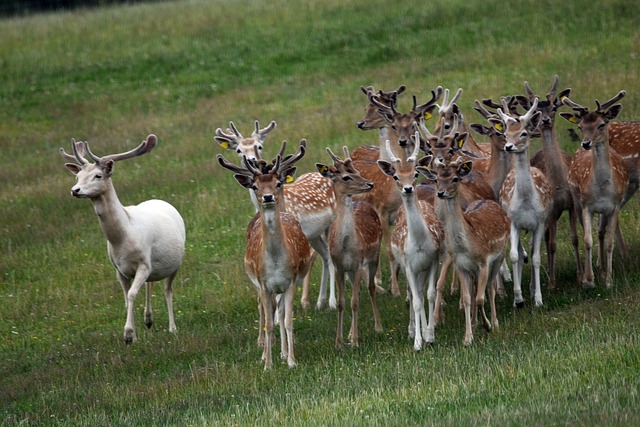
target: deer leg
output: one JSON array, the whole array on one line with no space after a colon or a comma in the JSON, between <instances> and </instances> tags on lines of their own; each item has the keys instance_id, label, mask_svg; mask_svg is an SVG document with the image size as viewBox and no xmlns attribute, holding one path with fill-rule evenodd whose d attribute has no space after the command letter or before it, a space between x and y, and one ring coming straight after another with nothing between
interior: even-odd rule
<instances>
[{"instance_id":1,"label":"deer leg","mask_svg":"<svg viewBox=\"0 0 640 427\"><path fill-rule=\"evenodd\" d=\"M520 308L524 307L524 301L521 288L522 269L521 262L521 248L519 236L519 232L516 227L512 224L510 234L510 259L512 264L514 289L514 306Z\"/></svg>"},{"instance_id":2,"label":"deer leg","mask_svg":"<svg viewBox=\"0 0 640 427\"><path fill-rule=\"evenodd\" d=\"M350 332L348 337L351 345L358 348L358 318L360 299L360 290L361 286L362 274L363 269L359 268L351 277L352 285L351 307L352 311L352 315Z\"/></svg>"},{"instance_id":3,"label":"deer leg","mask_svg":"<svg viewBox=\"0 0 640 427\"><path fill-rule=\"evenodd\" d=\"M437 282L436 286L435 305L435 311L433 321L435 326L441 323L444 324L444 311L443 292L446 282L446 277L449 269L452 263L452 258L448 252L445 255Z\"/></svg>"},{"instance_id":4,"label":"deer leg","mask_svg":"<svg viewBox=\"0 0 640 427\"><path fill-rule=\"evenodd\" d=\"M377 263L371 263L367 266L368 272L367 277L369 294L372 311L374 319L374 327L376 332L382 332L383 328L381 324L381 320L379 311L377 305L377 297L376 293L374 276Z\"/></svg>"},{"instance_id":5,"label":"deer leg","mask_svg":"<svg viewBox=\"0 0 640 427\"><path fill-rule=\"evenodd\" d=\"M541 290L540 268L541 262L541 245L545 227L542 223L534 232L532 236L532 271L534 280L533 281L534 287L530 291L534 300L535 307L539 307L543 305Z\"/></svg>"},{"instance_id":6,"label":"deer leg","mask_svg":"<svg viewBox=\"0 0 640 427\"><path fill-rule=\"evenodd\" d=\"M575 260L577 268L577 277L580 282L583 274L583 269L582 260L580 257L579 246L579 242L577 228L578 217L577 212L574 205L569 210L570 231L571 235L571 240L574 251Z\"/></svg>"},{"instance_id":7,"label":"deer leg","mask_svg":"<svg viewBox=\"0 0 640 427\"><path fill-rule=\"evenodd\" d=\"M419 279L415 273L409 268L406 268L406 273L408 285L411 295L410 316L410 320L413 324L413 328L414 348L415 351L420 351L422 347L422 329L421 324L423 307L422 292L420 292L418 281ZM410 335L411 337L411 330Z\"/></svg>"},{"instance_id":8,"label":"deer leg","mask_svg":"<svg viewBox=\"0 0 640 427\"><path fill-rule=\"evenodd\" d=\"M295 282L293 282L286 293L282 296L281 301L284 301L284 306L281 312L284 311L284 318L282 322L285 326L287 342L287 363L290 368L296 366L296 361L294 355L294 345L295 343L293 327L293 310L295 295Z\"/></svg>"},{"instance_id":9,"label":"deer leg","mask_svg":"<svg viewBox=\"0 0 640 427\"><path fill-rule=\"evenodd\" d=\"M557 248L556 238L557 230L557 218L551 218L548 222L547 227L545 231L545 240L547 251L548 274L549 278L549 289L556 289L555 265Z\"/></svg>"},{"instance_id":10,"label":"deer leg","mask_svg":"<svg viewBox=\"0 0 640 427\"><path fill-rule=\"evenodd\" d=\"M164 288L165 299L166 301L169 320L169 332L176 332L177 330L175 323L174 313L173 308L173 291L172 284L177 274L177 270L169 276L166 280Z\"/></svg>"},{"instance_id":11,"label":"deer leg","mask_svg":"<svg viewBox=\"0 0 640 427\"><path fill-rule=\"evenodd\" d=\"M152 328L153 320L152 308L151 295L152 291L150 282L145 282L145 303L144 322L148 329Z\"/></svg>"},{"instance_id":12,"label":"deer leg","mask_svg":"<svg viewBox=\"0 0 640 427\"><path fill-rule=\"evenodd\" d=\"M345 296L344 298L345 287L344 283L345 279L345 273L342 268L338 268L336 272L337 298L338 321L336 337L335 342L335 346L338 350L342 349L343 343L343 324L344 308L344 304Z\"/></svg>"},{"instance_id":13,"label":"deer leg","mask_svg":"<svg viewBox=\"0 0 640 427\"><path fill-rule=\"evenodd\" d=\"M606 263L602 263L605 269L604 274L606 288L611 288L613 284L612 279L612 262L615 239L615 231L619 225L618 218L619 210L617 209L608 217L606 228L606 232L603 241L603 245L606 250Z\"/></svg>"},{"instance_id":14,"label":"deer leg","mask_svg":"<svg viewBox=\"0 0 640 427\"><path fill-rule=\"evenodd\" d=\"M483 326L487 331L491 331L491 324L488 318L487 318L484 306L486 294L486 290L488 282L490 265L485 265L479 269L477 277L477 287L476 294L475 298L476 306L480 311L482 318Z\"/></svg>"},{"instance_id":15,"label":"deer leg","mask_svg":"<svg viewBox=\"0 0 640 427\"><path fill-rule=\"evenodd\" d=\"M310 268L304 278L301 298L300 302L303 309L309 309L309 292L311 281L312 269ZM317 256L317 251L313 251L311 260L310 265L313 265ZM322 290L321 288L319 298L320 298ZM322 284L321 287L322 289Z\"/></svg>"},{"instance_id":16,"label":"deer leg","mask_svg":"<svg viewBox=\"0 0 640 427\"><path fill-rule=\"evenodd\" d=\"M592 248L593 244L592 227L592 217L590 212L587 208L583 208L582 214L583 218L583 224L584 234L583 238L585 247L585 256L584 271L582 279L582 286L586 288L594 288L594 276L592 262Z\"/></svg>"},{"instance_id":17,"label":"deer leg","mask_svg":"<svg viewBox=\"0 0 640 427\"><path fill-rule=\"evenodd\" d=\"M470 278L468 274L459 272L461 294L464 307L465 317L465 335L463 341L463 345L468 346L472 344L473 340L473 334L471 322L471 298L470 294L471 290L471 283Z\"/></svg>"},{"instance_id":18,"label":"deer leg","mask_svg":"<svg viewBox=\"0 0 640 427\"><path fill-rule=\"evenodd\" d=\"M320 289L316 308L319 309L323 308L327 300L327 282L329 285L329 308L336 309L335 284L335 270L326 239L322 235L310 240L310 244L320 256L322 260L322 273L320 285Z\"/></svg>"},{"instance_id":19,"label":"deer leg","mask_svg":"<svg viewBox=\"0 0 640 427\"><path fill-rule=\"evenodd\" d=\"M387 252L389 259L390 268L391 292L393 296L398 297L401 295L398 284L397 279L397 267L395 259L391 247L390 226L383 226L383 234L387 234L383 237L387 248Z\"/></svg>"},{"instance_id":20,"label":"deer leg","mask_svg":"<svg viewBox=\"0 0 640 427\"><path fill-rule=\"evenodd\" d=\"M148 277L149 273L147 266L140 266L137 271L127 295L127 317L124 329L124 339L125 343L130 344L137 340L134 322L134 312L135 298Z\"/></svg>"},{"instance_id":21,"label":"deer leg","mask_svg":"<svg viewBox=\"0 0 640 427\"><path fill-rule=\"evenodd\" d=\"M264 370L269 370L272 366L271 349L274 336L273 332L274 326L273 322L274 308L272 295L263 287L260 288L260 300L262 303L265 320L265 339L262 359L264 362Z\"/></svg>"},{"instance_id":22,"label":"deer leg","mask_svg":"<svg viewBox=\"0 0 640 427\"><path fill-rule=\"evenodd\" d=\"M428 274L427 302L428 300L428 322L424 319L425 325L425 330L423 333L424 340L428 345L435 343L435 324L434 319L436 308L435 302L436 300L436 293L435 278L437 271L438 264L437 259L432 262ZM423 308L423 314L424 312L424 306Z\"/></svg>"}]
</instances>

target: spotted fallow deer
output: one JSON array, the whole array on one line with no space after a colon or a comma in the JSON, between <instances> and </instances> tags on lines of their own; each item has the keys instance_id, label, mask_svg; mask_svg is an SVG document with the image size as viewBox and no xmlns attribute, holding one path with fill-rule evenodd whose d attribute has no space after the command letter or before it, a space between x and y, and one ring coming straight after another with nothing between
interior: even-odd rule
<instances>
[{"instance_id":1,"label":"spotted fallow deer","mask_svg":"<svg viewBox=\"0 0 640 427\"><path fill-rule=\"evenodd\" d=\"M368 286L376 332L382 331L379 313L376 302L375 273L378 265L382 230L382 226L375 210L368 203L354 200L354 195L369 191L373 188L373 184L361 176L354 167L347 148L343 147L344 159L340 159L327 147L327 151L334 163L330 166L318 162L315 167L322 175L332 181L337 201L337 216L329 231L329 244L331 256L336 269L336 279L338 291L338 324L335 345L339 350L343 346L343 325L345 290L345 277L349 278L353 286L351 299L352 321L349 335L350 345L358 346L358 318L360 295L360 284L364 272L368 282Z\"/></svg>"},{"instance_id":2,"label":"spotted fallow deer","mask_svg":"<svg viewBox=\"0 0 640 427\"><path fill-rule=\"evenodd\" d=\"M550 91L546 96L546 100L538 101L537 109L541 114L540 128L542 139L542 149L532 157L530 164L543 172L550 184L552 193L552 206L549 215L545 232L549 282L550 289L556 288L555 268L557 247L556 243L557 225L559 219L564 211L568 211L571 238L577 269L578 281L582 275L582 265L579 252L577 229L577 212L568 182L568 171L573 160L572 156L560 149L555 132L555 119L557 111L562 105L562 98L570 96L571 91L570 87L557 93L559 79L556 74ZM520 103L525 109L530 109L532 104L537 97L526 80L524 84L528 97L518 97Z\"/></svg>"},{"instance_id":3,"label":"spotted fallow deer","mask_svg":"<svg viewBox=\"0 0 640 427\"><path fill-rule=\"evenodd\" d=\"M78 182L70 189L73 197L90 199L97 215L103 232L106 238L109 258L116 270L118 279L123 290L127 314L124 330L124 341L129 344L137 340L134 322L134 305L136 297L142 286L146 282L145 325L150 328L153 322L151 303L151 282L159 281L166 278L164 292L168 310L170 332L176 332L173 309L172 294L172 284L181 265L184 255L186 235L184 221L176 209L168 203L161 200L149 200L134 206L125 207L120 203L112 182L115 162L146 154L157 145L157 137L152 134L136 148L127 152L99 157L92 153L87 142L72 141L73 155L68 154L61 148L60 153L68 162L64 166L76 176ZM94 163L90 163L85 157L86 153Z\"/></svg>"},{"instance_id":4,"label":"spotted fallow deer","mask_svg":"<svg viewBox=\"0 0 640 427\"><path fill-rule=\"evenodd\" d=\"M465 328L464 345L470 345L473 340L473 330L477 322L477 309L480 308L484 327L488 330L496 329L498 325L497 315L495 307L496 278L503 260L506 246L509 236L510 221L503 209L494 200L479 200L473 203L464 211L461 205L458 190L463 177L472 170L472 162L459 158L454 162L446 164L434 160L433 169L418 167L418 171L428 179L436 182L438 198L443 202L444 216L445 249L449 252L461 282L461 292L465 315ZM484 310L484 303L487 286L489 291L489 298L491 309L491 321L487 317ZM475 297L473 305L471 299L475 289Z\"/></svg>"},{"instance_id":5,"label":"spotted fallow deer","mask_svg":"<svg viewBox=\"0 0 640 427\"><path fill-rule=\"evenodd\" d=\"M521 308L524 304L521 287L524 257L520 237L520 232L532 232L531 245L532 271L533 279L530 291L536 307L543 306L540 278L541 251L541 244L546 224L552 205L552 192L549 182L541 171L530 166L529 147L531 135L536 131L540 123L541 113L537 111L538 99L536 98L526 114L518 117L513 117L504 113L502 109L498 109L499 119L490 119L490 123L504 130L506 142L504 150L515 155L514 166L504 181L500 194L501 203L508 215L511 222L510 257L512 263L514 288L514 305ZM506 102L503 109L508 110Z\"/></svg>"},{"instance_id":6,"label":"spotted fallow deer","mask_svg":"<svg viewBox=\"0 0 640 427\"><path fill-rule=\"evenodd\" d=\"M474 170L483 170L491 153L491 148L489 144L478 144L472 136L470 130L465 121L464 116L460 108L456 102L460 97L463 91L460 87L453 98L449 101L449 89L445 89L442 103L439 107L438 112L438 118L434 130L436 134L442 131L446 133L452 132L455 128L460 134L465 132L469 135L465 143L464 148L460 147L461 153L465 155L474 161Z\"/></svg>"},{"instance_id":7,"label":"spotted fallow deer","mask_svg":"<svg viewBox=\"0 0 640 427\"><path fill-rule=\"evenodd\" d=\"M435 323L434 319L436 295L435 279L441 251L444 245L444 236L443 229L432 204L417 198L416 186L419 175L416 166L428 166L432 160L430 155L418 160L420 135L416 132L414 152L404 161L394 155L389 146L387 148L391 162L378 159L378 165L385 174L393 178L402 197L403 206L399 209L391 240L391 245L395 258L405 273L409 287L410 303L409 337L414 339L414 351L420 351L424 342L432 345L435 341ZM428 308L428 319L425 312L424 303L425 287L427 292Z\"/></svg>"},{"instance_id":8,"label":"spotted fallow deer","mask_svg":"<svg viewBox=\"0 0 640 427\"><path fill-rule=\"evenodd\" d=\"M335 270L332 263L326 239L326 234L335 217L336 203L331 181L314 172L304 174L294 181L285 184L284 189L285 209L296 217L312 247L322 260L322 273L320 283L320 288L316 308L321 309L327 303L327 283L329 288L329 304L330 308L336 308L335 283ZM260 160L267 134L276 127L276 122L272 121L269 126L260 130L259 121L255 120L255 129L250 138L243 137L233 122L228 123L232 131L223 132L220 128L216 129L216 134L214 138L222 148L236 152L240 157L245 156L251 160ZM304 308L309 307L309 294L311 275L311 270L304 280L301 299L301 303ZM250 195L257 213L260 207L254 191L250 189Z\"/></svg>"},{"instance_id":9,"label":"spotted fallow deer","mask_svg":"<svg viewBox=\"0 0 640 427\"><path fill-rule=\"evenodd\" d=\"M311 249L299 223L292 214L285 211L284 206L283 187L288 178L295 173L294 164L305 154L306 140L301 140L298 153L283 159L279 154L271 165L262 160L252 161L243 156L243 167L237 166L227 161L222 155L218 154L217 159L222 166L234 172L234 177L241 186L255 190L260 206L259 216L251 222L246 234L246 251L244 259L245 271L252 282L259 290L259 299L264 317L265 334L263 357L265 371L272 366L271 350L274 337L274 325L273 318L275 311L274 303L278 304L278 313L280 317L281 349L281 357L287 361L289 367L295 367L293 323L293 304L296 287L307 273L311 265Z\"/></svg>"},{"instance_id":10,"label":"spotted fallow deer","mask_svg":"<svg viewBox=\"0 0 640 427\"><path fill-rule=\"evenodd\" d=\"M391 228L395 221L395 215L402 202L400 195L394 190L395 184L393 179L387 176L380 170L375 161L367 160L353 160L355 168L359 170L362 176L374 184L374 189L355 198L370 203L377 211L383 226L383 238L389 259L390 269L391 292L395 296L399 296L400 292L397 281L396 263L393 257L390 241ZM405 114L399 113L394 104L386 105L375 95L369 98L370 103L376 106L380 115L387 121L387 127L380 133L391 141L391 146L394 153L399 158L406 159L414 150L413 134L417 129L419 121L427 114L435 108L435 104L441 95L443 89L439 87L431 92L432 96L428 102L418 105L416 97L413 97L413 106L410 112ZM379 156L377 160L389 160L385 150L379 150ZM380 268L378 268L376 281L379 282Z\"/></svg>"},{"instance_id":11,"label":"spotted fallow deer","mask_svg":"<svg viewBox=\"0 0 640 427\"><path fill-rule=\"evenodd\" d=\"M609 122L617 117L622 108L617 102L627 94L622 90L618 94L603 104L596 100L596 109L592 111L568 98L563 98L563 103L573 109L576 113L561 113L562 117L579 127L583 134L582 147L576 153L569 174L569 181L577 206L581 210L585 249L585 260L582 284L586 287L594 287L594 277L591 252L593 244L592 229L592 220L595 213L600 214L598 235L599 247L598 258L601 274L607 288L612 287L612 259L615 230L617 226L619 213L629 181L627 168L623 158L609 146Z\"/></svg>"}]
</instances>

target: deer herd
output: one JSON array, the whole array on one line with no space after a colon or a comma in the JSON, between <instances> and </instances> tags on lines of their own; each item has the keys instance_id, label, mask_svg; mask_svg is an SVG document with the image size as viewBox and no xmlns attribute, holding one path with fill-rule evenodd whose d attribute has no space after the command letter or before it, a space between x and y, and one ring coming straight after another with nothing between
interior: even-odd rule
<instances>
[{"instance_id":1,"label":"deer herd","mask_svg":"<svg viewBox=\"0 0 640 427\"><path fill-rule=\"evenodd\" d=\"M616 239L623 257L628 254L618 218L621 210L640 186L640 122L616 122L625 90L590 110L571 99L571 88L559 92L557 75L548 94L539 97L525 81L526 95L503 96L498 103L487 98L474 104L484 123L468 123L458 104L462 88L453 95L439 87L432 91L429 101L419 104L415 95L409 113L398 112L398 98L406 89L405 85L389 92L361 87L368 101L358 129L378 131L378 144L337 151L326 149L330 163L316 163L316 170L294 179L297 162L306 154L307 140L301 140L294 154L286 154L286 141L272 161L262 158L266 136L276 128L276 121L261 129L258 120L250 137L243 137L233 121L225 131L218 127L214 139L224 149L238 153L237 164L218 154L219 165L232 172L237 183L249 190L256 213L246 229L245 272L258 291L259 339L265 369L271 367L275 323L280 325L281 356L291 366L295 366L293 320L295 288L302 283L301 306L309 307L310 268L318 254L323 266L316 308L327 305L339 311L335 347L342 348L346 277L351 284L351 326L348 337L350 345L358 346L358 317L361 281L366 282L376 331L384 330L375 297L384 290L381 272L381 250L389 261L390 292L400 296L399 275L406 277L409 312L408 334L416 351L435 342L435 329L443 320L443 294L447 281L460 289L460 305L465 315L464 345L471 345L479 314L487 332L498 327L495 294L506 294L503 282L513 280L513 306L524 306L522 286L524 264L531 263L529 292L533 307L543 306L542 282L548 279L549 289L556 288L557 221L567 210L578 283L587 288L594 287L592 217L598 213L598 268L604 286L612 287L612 257ZM127 312L124 337L126 343L135 342L134 301L142 285L146 283L145 325L152 326L150 282L166 279L165 291L171 332L176 330L172 306L172 284L184 257L185 229L181 215L167 202L152 200L124 208L119 202L111 180L115 162L149 153L158 141L151 135L136 148L124 153L98 157L91 152L87 142L72 142L73 155L60 148L66 166L78 178L70 194L91 200L108 243L108 252L123 290ZM579 128L583 136L581 147L572 155L560 150L555 129L556 114L561 107L571 109L559 115ZM577 222L583 226L584 260L580 256ZM542 139L542 150L530 155L531 139ZM546 247L547 275L541 271L543 238ZM476 142L473 133L486 137L489 142ZM529 233L530 248L524 246L523 234ZM426 123L435 115L435 124L431 132ZM490 318L483 306L488 295Z\"/></svg>"}]
</instances>

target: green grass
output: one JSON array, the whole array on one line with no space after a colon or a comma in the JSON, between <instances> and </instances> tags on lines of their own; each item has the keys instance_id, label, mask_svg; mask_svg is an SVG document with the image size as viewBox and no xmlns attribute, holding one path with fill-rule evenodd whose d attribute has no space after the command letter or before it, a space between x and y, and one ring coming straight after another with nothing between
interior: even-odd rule
<instances>
[{"instance_id":1,"label":"green grass","mask_svg":"<svg viewBox=\"0 0 640 427\"><path fill-rule=\"evenodd\" d=\"M257 339L256 291L243 271L244 231L253 211L247 193L213 159L220 150L212 135L232 119L246 135L255 121L278 121L265 150L272 157L283 140L309 139L309 149L298 173L312 171L315 162L327 162L325 150L376 142L376 134L356 129L366 101L358 87L370 85L387 90L406 83L409 95L400 96L400 110L410 109L412 93L425 100L434 86L465 89L459 102L469 122L482 120L472 109L474 99L522 92L525 79L540 94L546 93L555 73L577 102L591 106L625 89L621 119L632 120L640 116L638 55L640 47L640 20L631 1L586 2L437 0L416 6L412 1L206 1L190 0L0 19L0 425L372 425L639 425L640 349L638 338L640 300L640 234L637 196L625 209L620 220L632 255L626 262L616 253L613 289L578 289L565 218L562 222L557 291L543 287L544 308L513 310L510 296L499 304L500 331L488 334L479 329L472 347L462 347L463 317L457 307L457 295L447 296L446 323L437 330L437 346L415 354L407 337L407 309L404 300L385 295L378 298L385 333L374 334L369 304L363 300L360 325L361 347L335 352L336 312L295 309L297 368L290 370L277 359L273 370L263 373ZM114 184L123 203L130 205L155 196L176 205L187 223L187 254L174 292L178 334L167 333L167 315L160 285L154 286L154 327L147 331L142 322L143 295L138 295L136 317L139 341L130 347L123 344L124 308L122 293L107 258L103 236L89 202L69 197L74 180L57 152L74 138L88 140L97 155L130 149L150 133L158 134L160 144L151 154L116 165ZM558 120L560 143L570 152L576 148L565 133L570 124Z\"/></svg>"}]
</instances>

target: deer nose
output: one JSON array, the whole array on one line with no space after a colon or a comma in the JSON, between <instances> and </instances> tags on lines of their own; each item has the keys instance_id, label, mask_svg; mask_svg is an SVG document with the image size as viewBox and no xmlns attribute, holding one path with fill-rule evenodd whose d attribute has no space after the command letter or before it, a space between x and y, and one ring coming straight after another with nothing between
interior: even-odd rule
<instances>
[{"instance_id":1,"label":"deer nose","mask_svg":"<svg viewBox=\"0 0 640 427\"><path fill-rule=\"evenodd\" d=\"M75 197L79 197L80 192L80 188L76 187L73 187L71 190L71 195Z\"/></svg>"},{"instance_id":2,"label":"deer nose","mask_svg":"<svg viewBox=\"0 0 640 427\"><path fill-rule=\"evenodd\" d=\"M275 202L275 199L273 195L271 194L264 194L262 198L264 203L271 203Z\"/></svg>"},{"instance_id":3,"label":"deer nose","mask_svg":"<svg viewBox=\"0 0 640 427\"><path fill-rule=\"evenodd\" d=\"M403 192L406 194L412 194L414 189L412 186L404 186L403 188Z\"/></svg>"},{"instance_id":4,"label":"deer nose","mask_svg":"<svg viewBox=\"0 0 640 427\"><path fill-rule=\"evenodd\" d=\"M440 190L437 192L437 196L440 198L444 198L445 196L445 192L444 190Z\"/></svg>"},{"instance_id":5,"label":"deer nose","mask_svg":"<svg viewBox=\"0 0 640 427\"><path fill-rule=\"evenodd\" d=\"M398 143L400 147L406 147L408 142L406 138L402 138L398 140Z\"/></svg>"},{"instance_id":6,"label":"deer nose","mask_svg":"<svg viewBox=\"0 0 640 427\"><path fill-rule=\"evenodd\" d=\"M514 151L515 149L515 148L514 144L510 143L508 143L504 146L504 150L509 152L510 151Z\"/></svg>"},{"instance_id":7,"label":"deer nose","mask_svg":"<svg viewBox=\"0 0 640 427\"><path fill-rule=\"evenodd\" d=\"M372 189L374 188L374 184L372 182L368 182L366 183L367 187L370 187L368 188Z\"/></svg>"},{"instance_id":8,"label":"deer nose","mask_svg":"<svg viewBox=\"0 0 640 427\"><path fill-rule=\"evenodd\" d=\"M581 144L584 149L587 150L591 149L593 144L591 140L583 140Z\"/></svg>"},{"instance_id":9,"label":"deer nose","mask_svg":"<svg viewBox=\"0 0 640 427\"><path fill-rule=\"evenodd\" d=\"M364 125L365 125L365 121L364 120L360 120L362 121L357 122L357 126L359 129L363 129Z\"/></svg>"}]
</instances>

